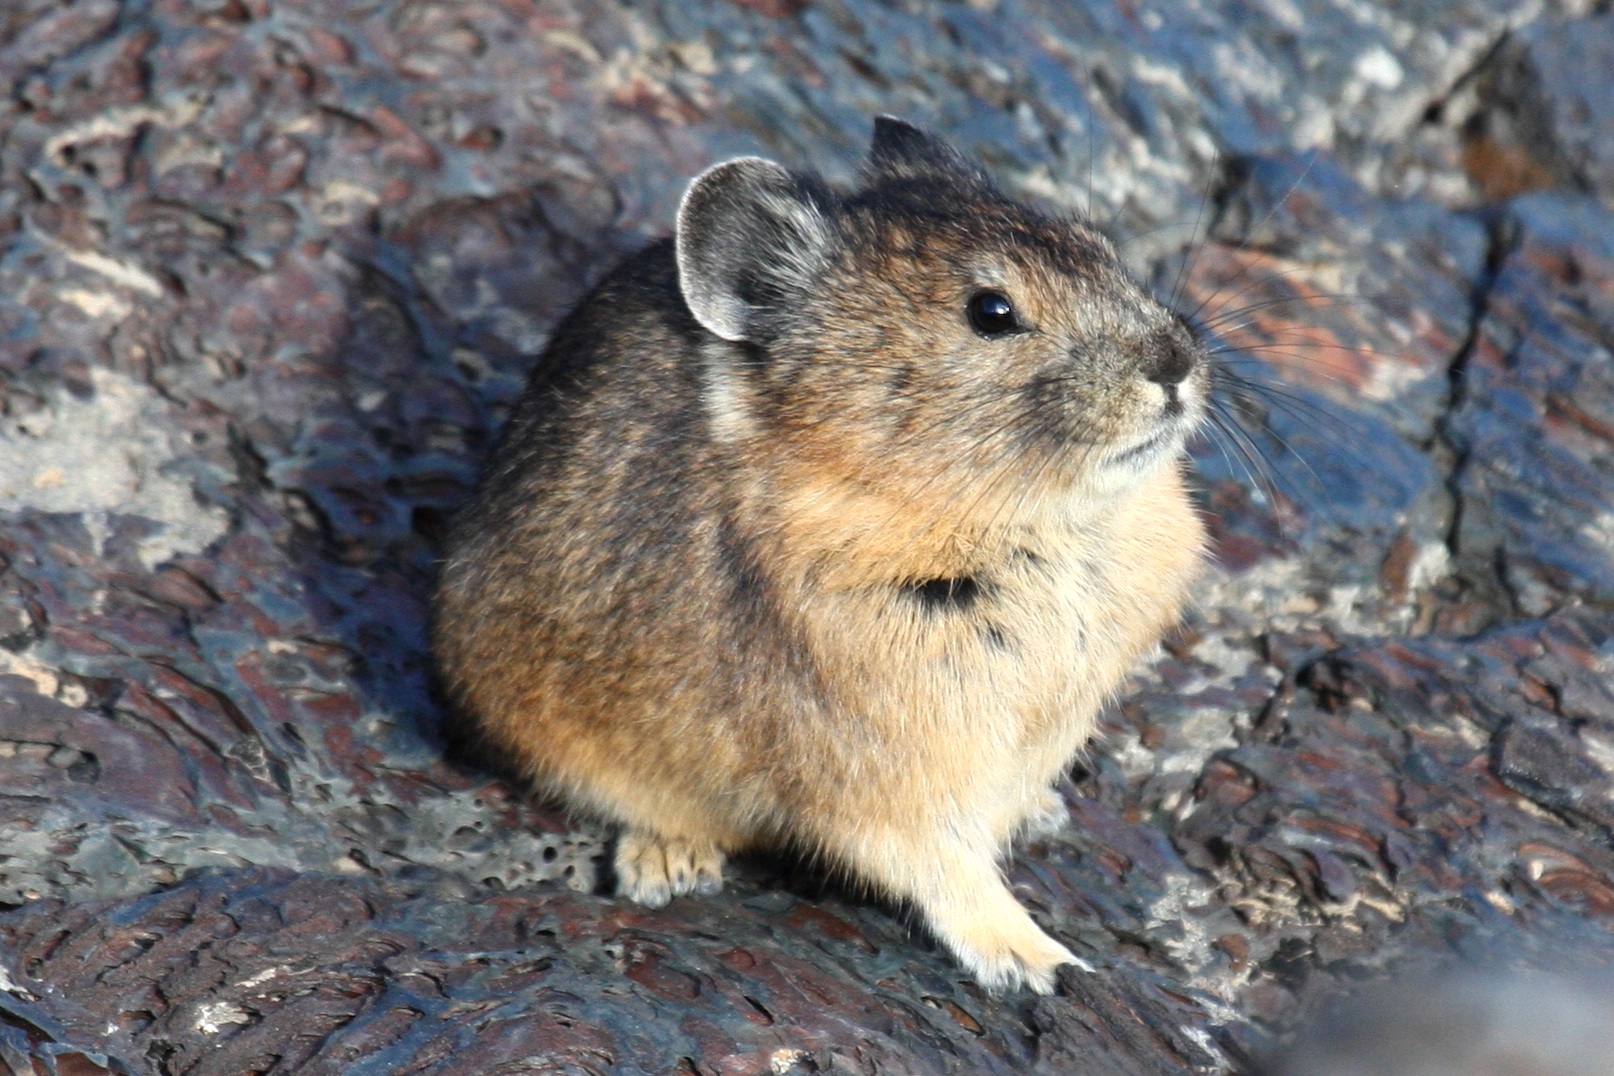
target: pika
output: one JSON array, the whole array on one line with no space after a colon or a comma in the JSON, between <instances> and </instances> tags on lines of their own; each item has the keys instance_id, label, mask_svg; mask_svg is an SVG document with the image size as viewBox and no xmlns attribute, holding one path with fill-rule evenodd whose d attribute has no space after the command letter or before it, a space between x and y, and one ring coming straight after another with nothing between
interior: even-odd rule
<instances>
[{"instance_id":1,"label":"pika","mask_svg":"<svg viewBox=\"0 0 1614 1076\"><path fill-rule=\"evenodd\" d=\"M620 825L614 862L620 893L649 906L720 888L725 854L760 846L791 846L918 910L936 937L986 989L1053 990L1056 966L1075 960L1014 899L998 866L1016 832L1059 823L1067 810L1052 785L1094 731L1096 713L1135 659L1178 617L1205 541L1182 476L1183 444L1204 413L1209 360L1187 323L1129 280L1110 244L1084 221L1056 219L1004 196L981 168L921 127L881 116L855 190L754 157L719 163L689 183L671 240L656 242L617 268L558 326L449 540L433 610L433 649L457 719L564 805Z\"/></svg>"}]
</instances>

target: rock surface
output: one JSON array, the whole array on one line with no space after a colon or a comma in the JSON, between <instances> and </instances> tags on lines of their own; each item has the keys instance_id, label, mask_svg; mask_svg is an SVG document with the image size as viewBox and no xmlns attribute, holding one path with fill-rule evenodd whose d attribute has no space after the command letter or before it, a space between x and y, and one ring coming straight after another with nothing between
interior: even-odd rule
<instances>
[{"instance_id":1,"label":"rock surface","mask_svg":"<svg viewBox=\"0 0 1614 1076\"><path fill-rule=\"evenodd\" d=\"M846 0L601 4L560 1L23 0L0 14L0 1026L0 1063L20 1073L386 1073L1217 1072L1246 1069L1328 996L1443 965L1605 964L1614 958L1614 138L1605 79L1614 21L1577 2L1456 0L1427 4L1118 5L1032 0L883 4ZM1009 872L1024 902L1085 961L1052 998L987 997L893 913L767 863L743 864L726 894L650 913L594 894L603 843L489 774L444 757L422 634L436 544L553 321L611 261L667 227L685 178L717 159L749 151L847 176L879 111L925 121L983 159L1011 189L1112 222L1138 272L1212 329L1229 381L1218 426L1196 451L1217 557L1194 615L1119 705L1067 792L1073 824L1024 850Z\"/></svg>"}]
</instances>

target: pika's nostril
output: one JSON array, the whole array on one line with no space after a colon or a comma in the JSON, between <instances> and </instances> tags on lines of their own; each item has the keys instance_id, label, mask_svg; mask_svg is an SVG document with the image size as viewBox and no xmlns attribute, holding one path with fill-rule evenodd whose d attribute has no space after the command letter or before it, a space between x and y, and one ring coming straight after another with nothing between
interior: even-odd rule
<instances>
[{"instance_id":1,"label":"pika's nostril","mask_svg":"<svg viewBox=\"0 0 1614 1076\"><path fill-rule=\"evenodd\" d=\"M1176 417L1182 415L1185 408L1178 387L1179 382L1161 382L1166 397L1165 412L1168 416Z\"/></svg>"},{"instance_id":2,"label":"pika's nostril","mask_svg":"<svg viewBox=\"0 0 1614 1076\"><path fill-rule=\"evenodd\" d=\"M1149 381L1172 388L1184 381L1192 369L1194 360L1191 350L1169 336L1155 340L1149 356L1145 376Z\"/></svg>"}]
</instances>

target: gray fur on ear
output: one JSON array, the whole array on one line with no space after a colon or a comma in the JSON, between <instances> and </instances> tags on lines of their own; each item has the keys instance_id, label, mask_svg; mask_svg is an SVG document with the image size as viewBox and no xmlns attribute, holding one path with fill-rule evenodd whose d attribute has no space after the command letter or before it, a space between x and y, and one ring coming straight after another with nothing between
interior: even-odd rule
<instances>
[{"instance_id":1,"label":"gray fur on ear","mask_svg":"<svg viewBox=\"0 0 1614 1076\"><path fill-rule=\"evenodd\" d=\"M871 180L932 179L965 184L987 190L993 189L992 180L980 167L945 142L923 128L895 116L881 115L876 118L865 173Z\"/></svg>"},{"instance_id":2,"label":"gray fur on ear","mask_svg":"<svg viewBox=\"0 0 1614 1076\"><path fill-rule=\"evenodd\" d=\"M692 180L678 211L675 244L680 287L687 306L702 326L725 340L765 340L793 299L805 293L822 268L829 229L820 207L821 192L809 181L768 160L747 157L716 165Z\"/></svg>"}]
</instances>

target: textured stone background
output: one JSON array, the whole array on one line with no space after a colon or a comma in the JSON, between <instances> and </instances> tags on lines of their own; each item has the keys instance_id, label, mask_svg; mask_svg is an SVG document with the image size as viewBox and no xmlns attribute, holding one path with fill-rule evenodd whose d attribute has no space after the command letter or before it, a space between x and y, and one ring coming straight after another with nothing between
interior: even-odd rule
<instances>
[{"instance_id":1,"label":"textured stone background","mask_svg":"<svg viewBox=\"0 0 1614 1076\"><path fill-rule=\"evenodd\" d=\"M1572 0L1174 2L723 0L713 3L18 0L0 10L0 1062L18 1073L642 1073L1217 1072L1246 1069L1326 997L1443 965L1601 967L1614 952L1614 160L1614 17ZM441 532L554 320L613 259L666 228L683 181L710 162L745 151L848 175L880 110L927 122L985 160L1011 189L1112 222L1138 272L1219 330L1223 363L1254 387L1225 397L1226 428L1196 449L1219 555L1191 622L1145 670L1067 790L1074 825L1021 854L1011 873L1021 897L1096 970L1066 976L1055 998L986 997L903 920L769 863L747 864L724 896L647 912L592 894L601 843L487 774L444 758L423 648L424 603Z\"/></svg>"}]
</instances>

